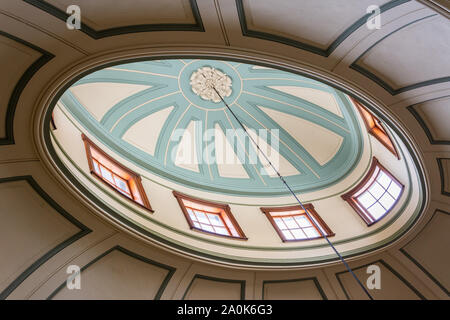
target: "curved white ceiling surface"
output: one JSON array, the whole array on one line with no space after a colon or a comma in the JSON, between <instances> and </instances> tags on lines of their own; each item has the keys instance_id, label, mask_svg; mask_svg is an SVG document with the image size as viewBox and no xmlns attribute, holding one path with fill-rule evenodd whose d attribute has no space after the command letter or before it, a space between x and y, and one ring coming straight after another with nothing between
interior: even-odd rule
<instances>
[{"instance_id":1,"label":"curved white ceiling surface","mask_svg":"<svg viewBox=\"0 0 450 320\"><path fill-rule=\"evenodd\" d=\"M338 258L323 239L283 243L259 207L295 205L295 200L252 142L256 141L300 199L313 205L320 216L335 234L332 240L344 256L362 255L392 243L408 229L418 217L423 200L420 195L421 186L415 174L415 166L402 139L391 133L401 154L400 161L368 133L360 116L349 97L338 89L308 77L267 66L263 67L240 61L189 59L180 58L122 63L95 71L74 82L64 92L52 110L56 129L51 131L48 140L54 151L53 156L67 178L95 207L114 220L171 249L215 262L263 267L288 267L333 262ZM388 217L369 228L340 196L363 179L374 156L405 186L405 192ZM153 209L152 213L128 201L103 184L90 173L81 134L85 135L110 156L142 177L142 184ZM173 194L174 190L197 198L229 204L234 217L247 236L245 241L213 236L190 229Z\"/></svg>"}]
</instances>

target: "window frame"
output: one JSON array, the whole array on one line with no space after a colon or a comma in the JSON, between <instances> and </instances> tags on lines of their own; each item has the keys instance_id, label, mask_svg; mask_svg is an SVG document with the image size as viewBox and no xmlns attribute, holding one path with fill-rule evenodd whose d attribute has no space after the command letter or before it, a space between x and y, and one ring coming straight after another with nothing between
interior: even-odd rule
<instances>
[{"instance_id":1,"label":"window frame","mask_svg":"<svg viewBox=\"0 0 450 320\"><path fill-rule=\"evenodd\" d=\"M154 211L151 206L148 199L144 188L143 188L141 176L121 164L105 152L84 134L81 134L84 144L89 167L90 173L99 180L122 197L147 210L153 213ZM120 187L115 186L105 178L97 173L94 166L94 160L100 165L102 166L112 174L113 180L115 175L126 182L131 197L127 196L117 189ZM90 149L93 149L109 162L122 171L126 172L131 178L125 178L120 174L116 172L105 164L101 162L101 159L94 158ZM137 200L136 192L138 195L142 203ZM131 187L131 180L134 184L134 188Z\"/></svg>"},{"instance_id":2,"label":"window frame","mask_svg":"<svg viewBox=\"0 0 450 320\"><path fill-rule=\"evenodd\" d=\"M206 200L195 198L179 192L173 190L173 194L177 200L182 211L191 230L194 230L199 232L221 237L239 240L248 240L248 239L234 217L228 204L224 204L212 202ZM239 235L238 237L232 235L226 222L221 216L221 218L226 228L230 233L229 235L220 234L215 232L204 230L195 226L186 208L187 207L183 201L183 200L207 206L216 208L222 210L222 214L226 215L230 222L233 226L236 231ZM209 211L202 210L197 209L195 210L208 212ZM212 213L221 215L219 213Z\"/></svg>"},{"instance_id":3,"label":"window frame","mask_svg":"<svg viewBox=\"0 0 450 320\"><path fill-rule=\"evenodd\" d=\"M374 137L386 148L398 159L400 159L400 156L397 150L397 148L393 140L388 132L385 127L383 123L358 101L351 97L350 98L363 119L366 128L369 133ZM377 129L390 141L390 145L380 137L380 133L376 132ZM368 119L366 114L368 114L372 119L374 126L371 126Z\"/></svg>"},{"instance_id":4,"label":"window frame","mask_svg":"<svg viewBox=\"0 0 450 320\"><path fill-rule=\"evenodd\" d=\"M317 228L311 220L307 213L305 212L299 214L291 215L286 216L306 216L309 221L319 235L319 236L314 238L298 239L287 239L284 235L281 229L279 228L274 219L273 213L281 212L285 212L298 210L305 211L300 205L293 205L295 206L279 207L261 207L260 209L265 215L276 231L283 242L293 242L315 240L324 238L317 229ZM317 212L312 204L308 203L303 205L306 210L315 220L320 226L324 232L327 238L336 235L328 226L325 222L320 216Z\"/></svg>"},{"instance_id":5,"label":"window frame","mask_svg":"<svg viewBox=\"0 0 450 320\"><path fill-rule=\"evenodd\" d=\"M396 177L392 175L390 171L385 168L378 160L377 158L373 157L371 166L368 171L364 178L353 188L349 191L340 197L347 202L358 214L364 221L368 227L380 221L390 213L394 208L400 200L403 194L405 187ZM372 216L368 210L363 206L358 204L358 200L356 197L362 194L372 187L373 183L376 181L376 177L371 184L367 185L368 182L373 178L375 171L378 168L387 175L388 175L391 180L399 185L401 189L399 194L390 208L380 218L376 219ZM379 202L378 198L375 203Z\"/></svg>"}]
</instances>

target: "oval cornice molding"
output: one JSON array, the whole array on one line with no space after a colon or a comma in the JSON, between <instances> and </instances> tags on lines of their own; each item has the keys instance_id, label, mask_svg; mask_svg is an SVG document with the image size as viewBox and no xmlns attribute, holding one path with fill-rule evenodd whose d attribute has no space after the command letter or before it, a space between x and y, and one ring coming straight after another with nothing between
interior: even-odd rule
<instances>
[{"instance_id":1,"label":"oval cornice molding","mask_svg":"<svg viewBox=\"0 0 450 320\"><path fill-rule=\"evenodd\" d=\"M106 208L94 203L85 196L90 192L63 176L67 173L58 161L50 156L52 147L49 143L49 121L50 117L49 106L53 107L59 99L63 91L80 78L96 69L128 60L136 61L149 59L198 57L225 59L237 61L252 61L256 64L268 66L276 65L277 68L304 75L323 82L341 90L347 94L363 101L370 110L384 121L391 125L407 146L417 169L417 174L424 196L420 204L417 208L415 218L408 221L408 226L399 231L390 241L379 246L375 245L358 252L343 252L344 257L349 258L366 256L374 254L383 248L391 247L412 230L415 225L421 220L421 214L428 203L428 184L423 170L422 159L418 154L412 138L401 126L395 118L386 111L386 107L376 99L354 85L322 70L319 70L283 59L260 54L222 48L201 47L193 48L171 47L168 51L157 48L142 48L99 55L78 62L47 86L35 108L34 121L35 142L40 157L45 165L50 171L59 173L56 177L65 187L75 193L80 200L93 211L134 236L149 242L156 242L163 248L181 253L216 264L236 265L253 268L298 268L307 266L338 263L338 258L328 257L322 260L306 263L265 263L236 260L232 257L219 257L203 252L178 246L163 239L150 234L141 228L130 225L126 219L116 216L111 212L106 215L103 214Z\"/></svg>"}]
</instances>

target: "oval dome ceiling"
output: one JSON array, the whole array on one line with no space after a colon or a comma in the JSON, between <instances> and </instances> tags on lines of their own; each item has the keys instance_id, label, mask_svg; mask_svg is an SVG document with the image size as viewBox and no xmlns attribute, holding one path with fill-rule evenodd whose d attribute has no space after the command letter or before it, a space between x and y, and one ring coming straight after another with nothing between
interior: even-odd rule
<instances>
[{"instance_id":1,"label":"oval dome ceiling","mask_svg":"<svg viewBox=\"0 0 450 320\"><path fill-rule=\"evenodd\" d=\"M85 76L70 87L59 100L71 114L87 131L112 150L142 168L187 187L233 195L270 197L288 194L287 190L262 156L244 136L229 134L240 129L240 121L253 138L261 142L261 146L277 163L280 172L295 192L304 192L326 188L338 182L353 169L361 156L362 142L361 129L350 101L346 95L323 83L289 72L243 63L215 60L190 60L170 59L128 63L102 69ZM224 103L211 88L212 82L239 120L238 122ZM233 161L224 161L225 153L232 154Z\"/></svg>"}]
</instances>

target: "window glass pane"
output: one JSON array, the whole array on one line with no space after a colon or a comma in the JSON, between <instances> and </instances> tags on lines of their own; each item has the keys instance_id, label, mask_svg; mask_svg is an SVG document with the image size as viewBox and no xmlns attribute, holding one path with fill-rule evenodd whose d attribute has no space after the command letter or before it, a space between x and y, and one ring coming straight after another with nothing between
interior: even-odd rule
<instances>
[{"instance_id":1,"label":"window glass pane","mask_svg":"<svg viewBox=\"0 0 450 320\"><path fill-rule=\"evenodd\" d=\"M201 229L201 225L197 222L193 222L194 226L197 228Z\"/></svg>"},{"instance_id":2,"label":"window glass pane","mask_svg":"<svg viewBox=\"0 0 450 320\"><path fill-rule=\"evenodd\" d=\"M377 179L377 180L384 188L388 188L389 185L392 180L389 176L382 171L381 171Z\"/></svg>"},{"instance_id":3,"label":"window glass pane","mask_svg":"<svg viewBox=\"0 0 450 320\"><path fill-rule=\"evenodd\" d=\"M191 219L191 220L196 221L197 221L197 220L196 216L192 210L193 209L187 208L186 209L187 211Z\"/></svg>"},{"instance_id":4,"label":"window glass pane","mask_svg":"<svg viewBox=\"0 0 450 320\"><path fill-rule=\"evenodd\" d=\"M289 229L293 229L298 228L298 226L295 221L293 217L285 217L287 218L283 218L283 220Z\"/></svg>"},{"instance_id":5,"label":"window glass pane","mask_svg":"<svg viewBox=\"0 0 450 320\"><path fill-rule=\"evenodd\" d=\"M199 222L209 224L209 221L206 216L203 212L199 211L196 210L195 212L197 216Z\"/></svg>"},{"instance_id":6,"label":"window glass pane","mask_svg":"<svg viewBox=\"0 0 450 320\"><path fill-rule=\"evenodd\" d=\"M280 230L282 230L287 229L286 225L284 223L281 218L274 218L274 220Z\"/></svg>"},{"instance_id":7,"label":"window glass pane","mask_svg":"<svg viewBox=\"0 0 450 320\"><path fill-rule=\"evenodd\" d=\"M311 224L307 217L306 217L302 215L297 215L299 216L295 216L295 219L300 226L301 227L307 227L311 226Z\"/></svg>"},{"instance_id":8,"label":"window glass pane","mask_svg":"<svg viewBox=\"0 0 450 320\"><path fill-rule=\"evenodd\" d=\"M376 200L370 193L366 192L365 192L357 198L360 203L366 208L370 207L372 204L376 202Z\"/></svg>"},{"instance_id":9,"label":"window glass pane","mask_svg":"<svg viewBox=\"0 0 450 320\"><path fill-rule=\"evenodd\" d=\"M397 199L401 191L401 187L396 184L397 183L391 183L390 188L389 186L388 192L396 199Z\"/></svg>"},{"instance_id":10,"label":"window glass pane","mask_svg":"<svg viewBox=\"0 0 450 320\"><path fill-rule=\"evenodd\" d=\"M370 193L377 199L379 199L381 197L385 190L379 183L375 182L374 182L372 186L369 189Z\"/></svg>"},{"instance_id":11,"label":"window glass pane","mask_svg":"<svg viewBox=\"0 0 450 320\"><path fill-rule=\"evenodd\" d=\"M295 239L306 239L307 237L301 229L295 229L291 230L291 231L293 235L294 235Z\"/></svg>"},{"instance_id":12,"label":"window glass pane","mask_svg":"<svg viewBox=\"0 0 450 320\"><path fill-rule=\"evenodd\" d=\"M212 225L217 226L223 226L223 225L222 221L218 215L214 214L208 214L209 219Z\"/></svg>"},{"instance_id":13,"label":"window glass pane","mask_svg":"<svg viewBox=\"0 0 450 320\"><path fill-rule=\"evenodd\" d=\"M229 233L227 229L222 227L214 227L216 233L218 234L225 235L229 235Z\"/></svg>"},{"instance_id":14,"label":"window glass pane","mask_svg":"<svg viewBox=\"0 0 450 320\"><path fill-rule=\"evenodd\" d=\"M116 190L129 198L131 198L130 194L129 194L122 190L118 188L116 188Z\"/></svg>"},{"instance_id":15,"label":"window glass pane","mask_svg":"<svg viewBox=\"0 0 450 320\"><path fill-rule=\"evenodd\" d=\"M284 234L285 239L290 240L294 240L294 238L291 233L290 231L286 230L281 232L283 233L283 236Z\"/></svg>"},{"instance_id":16,"label":"window glass pane","mask_svg":"<svg viewBox=\"0 0 450 320\"><path fill-rule=\"evenodd\" d=\"M201 228L206 231L213 232L215 232L212 226L210 225L205 224L201 224Z\"/></svg>"},{"instance_id":17,"label":"window glass pane","mask_svg":"<svg viewBox=\"0 0 450 320\"><path fill-rule=\"evenodd\" d=\"M368 210L373 217L377 220L381 217L386 213L386 211L378 202L368 209Z\"/></svg>"},{"instance_id":18,"label":"window glass pane","mask_svg":"<svg viewBox=\"0 0 450 320\"><path fill-rule=\"evenodd\" d=\"M129 190L127 182L119 177L115 176L114 175L114 179L116 183L117 187L118 187L124 191L129 192Z\"/></svg>"},{"instance_id":19,"label":"window glass pane","mask_svg":"<svg viewBox=\"0 0 450 320\"><path fill-rule=\"evenodd\" d=\"M106 169L102 166L100 166L101 172L102 177L113 184L114 184L114 182L111 172Z\"/></svg>"},{"instance_id":20,"label":"window glass pane","mask_svg":"<svg viewBox=\"0 0 450 320\"><path fill-rule=\"evenodd\" d=\"M380 198L379 202L380 202L382 206L388 210L391 208L395 201L395 199L387 193L385 193L382 198Z\"/></svg>"},{"instance_id":21,"label":"window glass pane","mask_svg":"<svg viewBox=\"0 0 450 320\"><path fill-rule=\"evenodd\" d=\"M101 174L100 171L98 163L94 160L93 163L94 169L97 174Z\"/></svg>"},{"instance_id":22,"label":"window glass pane","mask_svg":"<svg viewBox=\"0 0 450 320\"><path fill-rule=\"evenodd\" d=\"M309 238L312 238L319 237L319 233L317 232L315 228L304 228L303 230Z\"/></svg>"}]
</instances>

